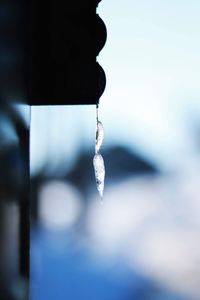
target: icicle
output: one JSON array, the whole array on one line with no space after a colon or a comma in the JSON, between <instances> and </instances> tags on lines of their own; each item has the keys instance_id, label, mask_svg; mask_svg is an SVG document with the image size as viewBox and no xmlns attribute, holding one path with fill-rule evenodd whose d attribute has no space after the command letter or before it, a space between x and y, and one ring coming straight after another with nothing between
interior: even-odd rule
<instances>
[{"instance_id":1,"label":"icicle","mask_svg":"<svg viewBox=\"0 0 200 300\"><path fill-rule=\"evenodd\" d=\"M98 116L98 106L97 104L96 113L97 126L96 133L95 151L95 155L93 161L95 176L97 187L97 189L99 192L101 199L103 198L104 187L105 171L104 161L103 158L99 152L103 141L104 135L104 129L102 123L99 121Z\"/></svg>"},{"instance_id":2,"label":"icicle","mask_svg":"<svg viewBox=\"0 0 200 300\"><path fill-rule=\"evenodd\" d=\"M102 123L99 121L97 121L96 139L95 152L96 153L98 153L100 150L100 148L102 144L104 136L104 129Z\"/></svg>"},{"instance_id":3,"label":"icicle","mask_svg":"<svg viewBox=\"0 0 200 300\"><path fill-rule=\"evenodd\" d=\"M104 185L105 173L104 161L102 155L98 153L99 154L95 154L93 161L94 168L96 181L97 187L98 190L101 198L103 198Z\"/></svg>"}]
</instances>

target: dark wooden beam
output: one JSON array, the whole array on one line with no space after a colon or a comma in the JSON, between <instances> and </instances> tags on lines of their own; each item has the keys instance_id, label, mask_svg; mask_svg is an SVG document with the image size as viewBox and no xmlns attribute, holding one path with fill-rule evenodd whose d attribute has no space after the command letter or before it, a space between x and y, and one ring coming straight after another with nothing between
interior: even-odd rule
<instances>
[{"instance_id":1,"label":"dark wooden beam","mask_svg":"<svg viewBox=\"0 0 200 300\"><path fill-rule=\"evenodd\" d=\"M0 18L0 83L1 95L5 101L15 100L33 105L53 105L96 104L103 92L106 80L104 72L97 62L97 56L104 45L106 41L106 28L102 20L96 13L96 9L99 1L95 0L70 0L66 1L60 0L55 1L33 0L6 0L1 5L4 10L4 16Z\"/></svg>"}]
</instances>

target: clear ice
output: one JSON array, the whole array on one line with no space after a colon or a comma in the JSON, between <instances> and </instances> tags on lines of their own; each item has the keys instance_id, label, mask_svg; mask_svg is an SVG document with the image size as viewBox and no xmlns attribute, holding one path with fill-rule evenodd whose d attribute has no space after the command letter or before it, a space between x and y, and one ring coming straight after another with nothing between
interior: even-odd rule
<instances>
[{"instance_id":1,"label":"clear ice","mask_svg":"<svg viewBox=\"0 0 200 300\"><path fill-rule=\"evenodd\" d=\"M98 106L97 108L97 125L96 134L95 151L95 155L93 161L95 176L96 181L97 189L100 195L101 199L103 198L104 187L105 171L104 161L102 156L100 153L100 148L101 148L104 137L104 129L102 124L98 119Z\"/></svg>"},{"instance_id":2,"label":"clear ice","mask_svg":"<svg viewBox=\"0 0 200 300\"><path fill-rule=\"evenodd\" d=\"M98 153L101 147L103 141L104 135L104 129L102 123L99 121L97 121L96 139L95 149L95 153Z\"/></svg>"},{"instance_id":3,"label":"clear ice","mask_svg":"<svg viewBox=\"0 0 200 300\"><path fill-rule=\"evenodd\" d=\"M102 155L98 153L96 154L95 155L93 161L94 168L96 181L97 187L98 190L101 198L103 198L104 185L105 173L104 161Z\"/></svg>"}]
</instances>

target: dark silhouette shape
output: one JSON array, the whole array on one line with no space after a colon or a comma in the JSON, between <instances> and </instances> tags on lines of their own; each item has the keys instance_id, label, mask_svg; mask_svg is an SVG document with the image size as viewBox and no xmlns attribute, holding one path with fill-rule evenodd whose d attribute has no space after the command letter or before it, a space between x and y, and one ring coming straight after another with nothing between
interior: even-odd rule
<instances>
[{"instance_id":1,"label":"dark silhouette shape","mask_svg":"<svg viewBox=\"0 0 200 300\"><path fill-rule=\"evenodd\" d=\"M104 150L102 154L104 158L106 171L106 182L111 181L122 180L131 176L142 174L155 174L158 172L156 168L152 164L141 157L137 154L124 147L120 146L117 146ZM82 193L86 192L90 189L91 185L95 186L94 173L92 161L93 157L89 152L85 153L81 153L74 167L67 177L69 181L76 184L80 189Z\"/></svg>"},{"instance_id":2,"label":"dark silhouette shape","mask_svg":"<svg viewBox=\"0 0 200 300\"><path fill-rule=\"evenodd\" d=\"M17 1L11 0L7 0L6 3L0 4L0 25L1 29L0 42L0 93L4 101L13 100L20 102L24 102L33 105L48 105L97 104L104 90L106 81L105 75L102 69L97 62L96 58L106 42L107 34L105 24L96 13L96 8L98 4L97 0L53 1L48 2L37 0L21 0Z\"/></svg>"}]
</instances>

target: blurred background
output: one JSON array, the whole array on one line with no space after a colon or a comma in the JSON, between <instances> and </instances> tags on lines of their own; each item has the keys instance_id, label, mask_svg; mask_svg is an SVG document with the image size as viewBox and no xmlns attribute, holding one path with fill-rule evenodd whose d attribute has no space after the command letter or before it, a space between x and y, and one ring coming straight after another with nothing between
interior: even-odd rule
<instances>
[{"instance_id":1,"label":"blurred background","mask_svg":"<svg viewBox=\"0 0 200 300\"><path fill-rule=\"evenodd\" d=\"M200 2L196 0L186 1L175 0L163 1L154 0L150 1L142 0L138 2L129 0L121 2L111 0L102 2L98 10L107 27L108 40L98 59L107 74L107 87L100 101L99 118L104 125L105 137L101 153L105 160L106 174L104 198L102 206L96 188L92 161L94 154L96 122L96 111L94 106L48 106L32 107L17 105L10 110L2 108L0 127L1 182L11 182L12 186L4 190L5 184L1 185L1 198L10 200L1 202L3 215L8 223L8 232L2 231L0 252L7 258L9 249L11 258L0 266L3 271L6 264L6 272L2 272L2 282L9 278L9 289L15 297L2 299L24 299L18 286L24 286L24 281L18 278L15 260L17 241L13 238L19 221L16 193L25 195L23 182L28 171L23 163L28 157L27 149L29 126L30 124L31 218L31 259L30 300L98 299L109 300L196 300L200 299L200 149L200 90L199 86L200 70L200 23L199 19ZM20 136L24 136L25 145L20 145Z\"/></svg>"},{"instance_id":2,"label":"blurred background","mask_svg":"<svg viewBox=\"0 0 200 300\"><path fill-rule=\"evenodd\" d=\"M105 194L102 206L96 189L92 161L94 153L95 135L95 107L32 107L31 124L31 164L33 219L31 243L31 299L81 299L128 300L132 299L143 300L186 300L200 299L200 198L200 101L199 79L200 75L200 42L198 37L200 33L199 19L200 7L199 1L134 1L128 0L121 2L112 0L102 2L99 12L108 29L108 39L99 59L107 75L107 87L100 101L99 117L105 127L105 138L102 150L106 169Z\"/></svg>"}]
</instances>

